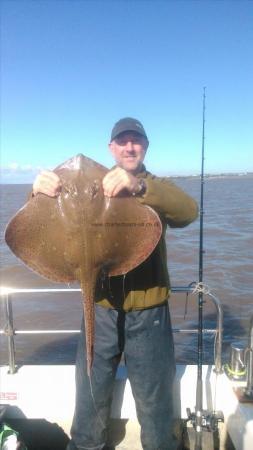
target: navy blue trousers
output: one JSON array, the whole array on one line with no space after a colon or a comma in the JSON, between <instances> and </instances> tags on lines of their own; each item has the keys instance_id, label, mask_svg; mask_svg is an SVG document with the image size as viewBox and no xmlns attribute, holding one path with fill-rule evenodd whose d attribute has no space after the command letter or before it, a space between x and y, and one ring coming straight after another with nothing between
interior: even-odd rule
<instances>
[{"instance_id":1,"label":"navy blue trousers","mask_svg":"<svg viewBox=\"0 0 253 450\"><path fill-rule=\"evenodd\" d=\"M178 447L172 431L173 408L172 403L172 387L175 370L173 341L168 304L144 310L127 312L104 308L96 304L95 339L94 357L91 378L90 382L86 370L85 335L83 325L77 350L76 371L76 406L71 431L71 440L66 450L100 450L105 446L107 439L107 428L109 419L115 375L123 350L127 367L127 371L136 405L138 419L141 426L141 441L144 450L173 450Z\"/></svg>"}]
</instances>

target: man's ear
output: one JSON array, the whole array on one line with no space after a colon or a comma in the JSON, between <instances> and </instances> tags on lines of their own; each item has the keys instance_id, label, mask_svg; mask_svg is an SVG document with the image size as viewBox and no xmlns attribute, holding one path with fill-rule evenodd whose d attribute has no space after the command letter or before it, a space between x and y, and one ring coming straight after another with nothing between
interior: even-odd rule
<instances>
[{"instance_id":1,"label":"man's ear","mask_svg":"<svg viewBox=\"0 0 253 450\"><path fill-rule=\"evenodd\" d=\"M109 151L110 151L113 156L114 154L114 147L113 142L110 142L108 145Z\"/></svg>"}]
</instances>

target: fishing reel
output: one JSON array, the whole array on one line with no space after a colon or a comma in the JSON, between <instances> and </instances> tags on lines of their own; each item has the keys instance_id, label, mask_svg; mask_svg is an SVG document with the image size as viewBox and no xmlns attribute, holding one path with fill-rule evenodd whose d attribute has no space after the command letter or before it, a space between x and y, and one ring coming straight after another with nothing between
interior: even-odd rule
<instances>
[{"instance_id":1,"label":"fishing reel","mask_svg":"<svg viewBox=\"0 0 253 450\"><path fill-rule=\"evenodd\" d=\"M201 417L197 416L197 414L191 412L190 408L186 408L188 419L185 420L187 421L191 421L192 424L194 429L198 431L198 427L207 431L211 432L215 432L218 430L218 426L219 422L224 422L224 416L222 411L215 411L211 413L209 411L205 410L201 411Z\"/></svg>"}]
</instances>

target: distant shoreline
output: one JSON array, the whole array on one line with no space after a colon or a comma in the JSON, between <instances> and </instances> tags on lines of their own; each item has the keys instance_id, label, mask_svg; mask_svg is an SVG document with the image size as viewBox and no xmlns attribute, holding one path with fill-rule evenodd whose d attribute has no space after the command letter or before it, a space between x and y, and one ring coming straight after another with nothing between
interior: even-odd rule
<instances>
[{"instance_id":1,"label":"distant shoreline","mask_svg":"<svg viewBox=\"0 0 253 450\"><path fill-rule=\"evenodd\" d=\"M243 178L241 177L248 178L252 178L253 176L253 172L247 172L245 173L230 173L210 174L206 174L205 173L204 178L210 178L215 179L222 178L220 179L229 178ZM200 178L200 174L196 174L198 175L169 175L170 178L172 178L179 179L177 178L184 179L198 179Z\"/></svg>"}]
</instances>

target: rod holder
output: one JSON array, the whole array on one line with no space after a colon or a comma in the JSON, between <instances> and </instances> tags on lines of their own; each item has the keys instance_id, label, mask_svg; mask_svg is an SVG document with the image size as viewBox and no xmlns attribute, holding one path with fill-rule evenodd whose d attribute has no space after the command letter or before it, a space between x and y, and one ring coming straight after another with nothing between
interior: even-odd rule
<instances>
[{"instance_id":1,"label":"rod holder","mask_svg":"<svg viewBox=\"0 0 253 450\"><path fill-rule=\"evenodd\" d=\"M246 347L242 342L236 341L238 342L232 342L230 346L230 359L229 363L224 366L225 373L226 373L229 378L236 381L240 381L245 380L246 373L245 358L246 351Z\"/></svg>"}]
</instances>

